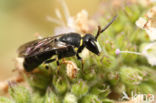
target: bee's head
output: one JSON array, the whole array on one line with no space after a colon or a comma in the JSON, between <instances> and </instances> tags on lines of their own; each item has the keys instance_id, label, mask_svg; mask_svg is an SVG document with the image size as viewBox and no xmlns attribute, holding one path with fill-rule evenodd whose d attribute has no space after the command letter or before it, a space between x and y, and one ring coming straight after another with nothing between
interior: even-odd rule
<instances>
[{"instance_id":1,"label":"bee's head","mask_svg":"<svg viewBox=\"0 0 156 103\"><path fill-rule=\"evenodd\" d=\"M94 36L90 34L86 34L83 38L83 41L86 48L90 51L96 54L97 55L99 55L100 52L97 44L97 41Z\"/></svg>"},{"instance_id":2,"label":"bee's head","mask_svg":"<svg viewBox=\"0 0 156 103\"><path fill-rule=\"evenodd\" d=\"M96 54L97 55L99 55L100 51L99 49L100 49L98 44L97 41L98 38L100 34L104 32L113 22L116 18L118 16L114 16L114 17L111 22L109 22L102 30L99 25L98 27L98 31L95 37L94 36L90 34L86 34L83 38L84 44L87 49L92 52Z\"/></svg>"}]
</instances>

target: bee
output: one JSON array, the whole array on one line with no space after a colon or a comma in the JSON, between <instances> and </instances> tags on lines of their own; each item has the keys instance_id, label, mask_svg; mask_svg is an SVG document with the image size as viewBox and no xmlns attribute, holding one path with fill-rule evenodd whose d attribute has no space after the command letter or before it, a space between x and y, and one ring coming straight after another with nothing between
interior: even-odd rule
<instances>
[{"instance_id":1,"label":"bee","mask_svg":"<svg viewBox=\"0 0 156 103\"><path fill-rule=\"evenodd\" d=\"M83 36L78 33L72 32L70 33L66 33L59 35L51 37L46 37L42 39L38 39L33 41L31 41L23 45L18 48L18 56L24 58L24 60L23 65L26 71L29 72L33 70L43 63L47 64L52 62L55 61L56 61L57 65L59 65L59 60L66 57L76 56L78 60L82 60L83 59L79 56L79 52L80 54L84 48L86 48L93 53L97 55L101 54L100 53L97 43L97 40L100 34L102 33L113 23L117 16L115 16L102 30L100 26L98 26L98 30L96 35L95 37L91 34L87 34L83 35ZM55 58L52 57L56 56L55 57Z\"/></svg>"}]
</instances>

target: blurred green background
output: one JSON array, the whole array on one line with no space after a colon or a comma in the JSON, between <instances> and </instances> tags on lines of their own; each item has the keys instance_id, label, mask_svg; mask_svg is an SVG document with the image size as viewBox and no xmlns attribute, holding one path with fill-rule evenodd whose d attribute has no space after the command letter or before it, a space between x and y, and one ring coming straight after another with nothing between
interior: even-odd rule
<instances>
[{"instance_id":1,"label":"blurred green background","mask_svg":"<svg viewBox=\"0 0 156 103\"><path fill-rule=\"evenodd\" d=\"M61 6L57 0L45 0L47 1L41 0L0 0L0 80L3 80L7 78L12 75L14 73L10 71L15 68L14 67L14 63L13 59L17 56L16 51L18 47L22 44L31 40L32 40L36 39L34 35L36 33L38 33L44 36L54 35L53 34L53 30L57 25L50 22L46 19L46 16L49 16L56 17L55 13L55 9L58 8L63 12L63 10ZM98 7L97 7L100 0L65 0L68 6L71 15L75 15L75 14L83 9L85 9L88 11L89 15L90 16L94 14Z\"/></svg>"}]
</instances>

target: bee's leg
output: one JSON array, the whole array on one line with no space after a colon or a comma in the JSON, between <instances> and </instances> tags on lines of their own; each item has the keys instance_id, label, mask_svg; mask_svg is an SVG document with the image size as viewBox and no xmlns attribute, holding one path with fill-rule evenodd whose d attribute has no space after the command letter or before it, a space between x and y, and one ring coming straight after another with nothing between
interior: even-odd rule
<instances>
[{"instance_id":1,"label":"bee's leg","mask_svg":"<svg viewBox=\"0 0 156 103\"><path fill-rule=\"evenodd\" d=\"M59 58L56 58L57 69L57 73L59 73L60 67Z\"/></svg>"},{"instance_id":2,"label":"bee's leg","mask_svg":"<svg viewBox=\"0 0 156 103\"><path fill-rule=\"evenodd\" d=\"M81 59L82 69L83 72L84 70L84 61L85 60Z\"/></svg>"},{"instance_id":3,"label":"bee's leg","mask_svg":"<svg viewBox=\"0 0 156 103\"><path fill-rule=\"evenodd\" d=\"M48 59L50 60L46 60L45 63L49 64L50 63L56 60L57 59Z\"/></svg>"},{"instance_id":4,"label":"bee's leg","mask_svg":"<svg viewBox=\"0 0 156 103\"><path fill-rule=\"evenodd\" d=\"M84 68L84 62L82 58L80 57L78 53L76 55L78 60L81 60L82 68L82 72Z\"/></svg>"},{"instance_id":5,"label":"bee's leg","mask_svg":"<svg viewBox=\"0 0 156 103\"><path fill-rule=\"evenodd\" d=\"M47 60L44 62L46 70L47 69L49 69L49 63L50 63L56 60L57 59L51 59Z\"/></svg>"},{"instance_id":6,"label":"bee's leg","mask_svg":"<svg viewBox=\"0 0 156 103\"><path fill-rule=\"evenodd\" d=\"M78 60L82 60L82 59L77 52L76 56Z\"/></svg>"}]
</instances>

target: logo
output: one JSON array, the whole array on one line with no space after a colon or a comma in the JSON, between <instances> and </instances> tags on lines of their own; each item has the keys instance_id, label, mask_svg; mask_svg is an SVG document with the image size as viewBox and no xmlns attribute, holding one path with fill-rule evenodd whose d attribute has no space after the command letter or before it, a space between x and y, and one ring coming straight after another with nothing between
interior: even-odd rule
<instances>
[{"instance_id":1,"label":"logo","mask_svg":"<svg viewBox=\"0 0 156 103\"><path fill-rule=\"evenodd\" d=\"M138 93L138 94L133 92L132 90L131 95L131 96L130 98L126 92L121 93L123 94L123 95L121 99L119 100L124 101L125 100L129 101L133 101L135 103L141 103L146 102L144 103L149 102L153 102L154 100L155 99L153 94L144 94Z\"/></svg>"}]
</instances>

